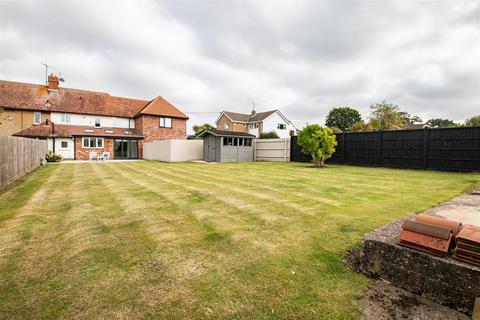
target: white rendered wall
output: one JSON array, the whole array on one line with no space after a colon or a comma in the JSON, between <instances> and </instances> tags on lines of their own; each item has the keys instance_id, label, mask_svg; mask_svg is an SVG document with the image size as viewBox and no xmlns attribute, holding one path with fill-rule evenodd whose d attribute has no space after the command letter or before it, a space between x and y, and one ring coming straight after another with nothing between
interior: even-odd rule
<instances>
[{"instance_id":1,"label":"white rendered wall","mask_svg":"<svg viewBox=\"0 0 480 320\"><path fill-rule=\"evenodd\" d=\"M100 121L101 127L110 127L129 128L129 121L130 123L130 128L134 128L134 123L133 119L121 117L98 116L94 115L73 114L71 113L69 114L71 119L70 123L62 122L62 113L52 112L51 115L51 121L57 124L75 125L90 126L95 126L95 119L99 117Z\"/></svg>"}]
</instances>

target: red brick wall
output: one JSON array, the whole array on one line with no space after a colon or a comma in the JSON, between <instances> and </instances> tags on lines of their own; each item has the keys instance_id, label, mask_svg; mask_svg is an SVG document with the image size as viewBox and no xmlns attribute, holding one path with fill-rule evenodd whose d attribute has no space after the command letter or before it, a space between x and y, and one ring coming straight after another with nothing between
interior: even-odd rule
<instances>
[{"instance_id":1,"label":"red brick wall","mask_svg":"<svg viewBox=\"0 0 480 320\"><path fill-rule=\"evenodd\" d=\"M230 120L224 113L220 118L217 123L217 129L219 130L228 131L243 132L247 132L248 134L248 125L243 123L237 123L230 121ZM228 126L228 128L223 127L226 123Z\"/></svg>"},{"instance_id":2,"label":"red brick wall","mask_svg":"<svg viewBox=\"0 0 480 320\"><path fill-rule=\"evenodd\" d=\"M172 128L161 128L159 122L160 116L141 115L135 119L135 127L143 134L144 138L143 142L149 142L157 140L182 139L186 139L187 134L186 131L186 119L172 118Z\"/></svg>"},{"instance_id":3,"label":"red brick wall","mask_svg":"<svg viewBox=\"0 0 480 320\"><path fill-rule=\"evenodd\" d=\"M104 147L102 148L83 148L82 139L82 137L75 137L75 159L78 160L89 160L89 153L92 152L102 153L103 152L110 152L110 159L114 159L114 140L112 139L104 138Z\"/></svg>"}]
</instances>

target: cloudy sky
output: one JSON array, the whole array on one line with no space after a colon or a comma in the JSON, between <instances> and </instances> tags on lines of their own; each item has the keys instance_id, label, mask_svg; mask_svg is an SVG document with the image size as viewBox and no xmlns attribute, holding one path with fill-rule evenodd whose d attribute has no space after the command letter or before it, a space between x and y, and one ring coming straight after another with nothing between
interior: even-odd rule
<instances>
[{"instance_id":1,"label":"cloudy sky","mask_svg":"<svg viewBox=\"0 0 480 320\"><path fill-rule=\"evenodd\" d=\"M219 111L224 110L249 113L254 102L258 111L279 108L299 127L312 122L323 123L326 115L332 106L355 106L365 117L372 102L387 100L424 119L440 117L462 121L467 117L480 113L480 0L468 1L219 1L43 1L0 1L0 79L37 83L44 82L43 62L55 66L54 72L61 72L66 81L64 86L108 92L115 95L148 99L161 95L190 115L192 119L188 125L206 121L213 123Z\"/></svg>"}]
</instances>

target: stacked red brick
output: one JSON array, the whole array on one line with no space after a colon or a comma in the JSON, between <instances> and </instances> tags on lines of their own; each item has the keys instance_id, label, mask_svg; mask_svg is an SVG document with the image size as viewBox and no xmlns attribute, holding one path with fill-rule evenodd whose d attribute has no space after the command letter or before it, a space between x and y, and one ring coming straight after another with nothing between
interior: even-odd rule
<instances>
[{"instance_id":1,"label":"stacked red brick","mask_svg":"<svg viewBox=\"0 0 480 320\"><path fill-rule=\"evenodd\" d=\"M458 260L466 262L475 265L480 266L480 227L475 226L471 225L465 225L459 233L456 238L457 244L453 257Z\"/></svg>"},{"instance_id":2,"label":"stacked red brick","mask_svg":"<svg viewBox=\"0 0 480 320\"><path fill-rule=\"evenodd\" d=\"M401 245L436 255L443 256L447 255L451 246L452 246L454 237L460 232L461 227L461 223L456 221L436 217L422 214L418 214L415 221L406 220L402 226L402 230L398 242Z\"/></svg>"}]
</instances>

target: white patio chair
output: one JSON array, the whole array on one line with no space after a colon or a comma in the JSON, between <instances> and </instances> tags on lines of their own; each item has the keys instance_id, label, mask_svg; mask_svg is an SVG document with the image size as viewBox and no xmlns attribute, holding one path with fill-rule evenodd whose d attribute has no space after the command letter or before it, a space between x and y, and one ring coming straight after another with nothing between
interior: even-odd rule
<instances>
[{"instance_id":1,"label":"white patio chair","mask_svg":"<svg viewBox=\"0 0 480 320\"><path fill-rule=\"evenodd\" d=\"M90 161L95 160L97 160L98 155L97 152L89 152L89 159Z\"/></svg>"},{"instance_id":2,"label":"white patio chair","mask_svg":"<svg viewBox=\"0 0 480 320\"><path fill-rule=\"evenodd\" d=\"M111 159L110 158L110 152L103 152L102 157L104 161L107 160Z\"/></svg>"}]
</instances>

